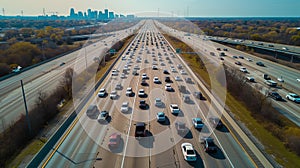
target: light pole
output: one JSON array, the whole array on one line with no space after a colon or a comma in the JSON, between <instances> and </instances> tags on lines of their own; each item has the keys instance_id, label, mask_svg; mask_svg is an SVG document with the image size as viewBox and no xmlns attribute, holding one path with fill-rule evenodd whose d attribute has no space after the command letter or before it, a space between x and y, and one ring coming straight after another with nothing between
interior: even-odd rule
<instances>
[{"instance_id":1,"label":"light pole","mask_svg":"<svg viewBox=\"0 0 300 168\"><path fill-rule=\"evenodd\" d=\"M29 117L28 110L27 106L25 93L22 79L20 82L21 82L22 93L23 97L24 103L26 113L26 117L29 133L30 136L31 134L31 126Z\"/></svg>"}]
</instances>

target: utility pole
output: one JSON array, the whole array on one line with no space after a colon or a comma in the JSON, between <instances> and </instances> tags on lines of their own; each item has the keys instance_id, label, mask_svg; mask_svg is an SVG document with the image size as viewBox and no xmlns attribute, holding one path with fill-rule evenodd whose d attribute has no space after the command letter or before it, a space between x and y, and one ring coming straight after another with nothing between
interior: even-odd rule
<instances>
[{"instance_id":1,"label":"utility pole","mask_svg":"<svg viewBox=\"0 0 300 168\"><path fill-rule=\"evenodd\" d=\"M46 16L45 8L43 8L43 16Z\"/></svg>"},{"instance_id":2,"label":"utility pole","mask_svg":"<svg viewBox=\"0 0 300 168\"><path fill-rule=\"evenodd\" d=\"M26 113L26 117L29 133L30 137L31 135L31 126L29 117L28 110L27 106L25 93L22 79L20 82L21 82L21 85L23 97L24 103Z\"/></svg>"},{"instance_id":3,"label":"utility pole","mask_svg":"<svg viewBox=\"0 0 300 168\"><path fill-rule=\"evenodd\" d=\"M5 16L5 10L6 9L2 8L3 16Z\"/></svg>"},{"instance_id":4,"label":"utility pole","mask_svg":"<svg viewBox=\"0 0 300 168\"><path fill-rule=\"evenodd\" d=\"M23 18L23 10L21 10L21 15Z\"/></svg>"}]
</instances>

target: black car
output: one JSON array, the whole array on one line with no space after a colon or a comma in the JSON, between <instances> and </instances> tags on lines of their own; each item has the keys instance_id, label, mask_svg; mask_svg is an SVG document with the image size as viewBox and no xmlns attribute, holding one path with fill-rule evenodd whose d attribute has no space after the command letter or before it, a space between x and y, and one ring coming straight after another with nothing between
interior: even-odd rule
<instances>
[{"instance_id":1,"label":"black car","mask_svg":"<svg viewBox=\"0 0 300 168\"><path fill-rule=\"evenodd\" d=\"M282 97L276 92L271 92L267 95L270 97L275 100L282 100Z\"/></svg>"},{"instance_id":2,"label":"black car","mask_svg":"<svg viewBox=\"0 0 300 168\"><path fill-rule=\"evenodd\" d=\"M135 137L145 137L146 136L146 132L145 127L146 129L146 124L143 122L139 122L137 123L136 124L135 133Z\"/></svg>"},{"instance_id":3,"label":"black car","mask_svg":"<svg viewBox=\"0 0 300 168\"><path fill-rule=\"evenodd\" d=\"M264 66L265 65L261 62L256 62L256 65L260 66Z\"/></svg>"},{"instance_id":4,"label":"black car","mask_svg":"<svg viewBox=\"0 0 300 168\"><path fill-rule=\"evenodd\" d=\"M164 75L165 74L169 74L170 73L166 70L163 70Z\"/></svg>"},{"instance_id":5,"label":"black car","mask_svg":"<svg viewBox=\"0 0 300 168\"><path fill-rule=\"evenodd\" d=\"M144 100L140 100L139 108L140 107L142 109L146 109L147 107L146 101Z\"/></svg>"},{"instance_id":6,"label":"black car","mask_svg":"<svg viewBox=\"0 0 300 168\"><path fill-rule=\"evenodd\" d=\"M165 78L165 82L171 82L171 80L169 76L166 76Z\"/></svg>"},{"instance_id":7,"label":"black car","mask_svg":"<svg viewBox=\"0 0 300 168\"><path fill-rule=\"evenodd\" d=\"M203 99L203 96L201 92L194 92L194 96L199 99Z\"/></svg>"},{"instance_id":8,"label":"black car","mask_svg":"<svg viewBox=\"0 0 300 168\"><path fill-rule=\"evenodd\" d=\"M244 57L243 56L239 56L240 59L244 59Z\"/></svg>"},{"instance_id":9,"label":"black car","mask_svg":"<svg viewBox=\"0 0 300 168\"><path fill-rule=\"evenodd\" d=\"M214 142L212 138L208 137L209 138L205 138L203 144L204 144L204 148L205 152L211 152L216 153L218 148L217 147Z\"/></svg>"},{"instance_id":10,"label":"black car","mask_svg":"<svg viewBox=\"0 0 300 168\"><path fill-rule=\"evenodd\" d=\"M148 85L146 81L146 80L143 79L141 82L142 87L143 86L147 86Z\"/></svg>"}]
</instances>

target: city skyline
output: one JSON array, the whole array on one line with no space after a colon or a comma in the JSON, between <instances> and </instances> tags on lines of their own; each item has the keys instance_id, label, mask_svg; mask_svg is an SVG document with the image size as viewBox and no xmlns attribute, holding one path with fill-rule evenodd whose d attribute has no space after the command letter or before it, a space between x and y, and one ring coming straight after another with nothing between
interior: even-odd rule
<instances>
[{"instance_id":1,"label":"city skyline","mask_svg":"<svg viewBox=\"0 0 300 168\"><path fill-rule=\"evenodd\" d=\"M87 9L104 9L108 8L114 11L116 11L125 15L132 14L139 16L158 16L160 12L161 16L187 16L191 17L196 16L211 16L215 17L230 16L237 16L235 17L244 16L300 16L300 12L298 8L300 5L300 1L296 0L287 0L283 1L277 0L254 0L250 1L230 0L225 1L221 0L212 0L208 1L202 0L186 0L182 1L163 0L165 1L153 0L149 1L133 0L122 1L116 0L105 1L95 0L64 0L60 1L44 0L37 1L33 0L27 0L26 2L19 0L12 1L10 0L1 0L0 9L1 7L0 15L3 15L3 8L6 16L14 16L19 15L30 16L34 15L35 16L43 14L43 10L45 7L45 11L49 16L52 13L56 13L61 16L67 16L71 7L78 11L84 11Z\"/></svg>"}]
</instances>

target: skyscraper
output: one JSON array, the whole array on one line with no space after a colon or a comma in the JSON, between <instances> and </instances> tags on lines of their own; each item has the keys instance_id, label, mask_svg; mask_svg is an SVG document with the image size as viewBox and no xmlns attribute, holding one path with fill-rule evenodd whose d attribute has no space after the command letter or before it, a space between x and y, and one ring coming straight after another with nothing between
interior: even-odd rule
<instances>
[{"instance_id":1,"label":"skyscraper","mask_svg":"<svg viewBox=\"0 0 300 168\"><path fill-rule=\"evenodd\" d=\"M74 18L76 14L75 15L75 11L74 8L71 8L70 11L70 17L73 18Z\"/></svg>"},{"instance_id":2,"label":"skyscraper","mask_svg":"<svg viewBox=\"0 0 300 168\"><path fill-rule=\"evenodd\" d=\"M114 19L115 15L114 17L114 12L109 12L109 19Z\"/></svg>"},{"instance_id":3,"label":"skyscraper","mask_svg":"<svg viewBox=\"0 0 300 168\"><path fill-rule=\"evenodd\" d=\"M109 18L108 9L105 9L104 12L105 17L103 18L107 20Z\"/></svg>"}]
</instances>

